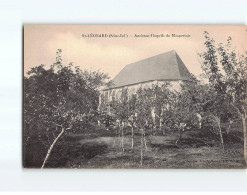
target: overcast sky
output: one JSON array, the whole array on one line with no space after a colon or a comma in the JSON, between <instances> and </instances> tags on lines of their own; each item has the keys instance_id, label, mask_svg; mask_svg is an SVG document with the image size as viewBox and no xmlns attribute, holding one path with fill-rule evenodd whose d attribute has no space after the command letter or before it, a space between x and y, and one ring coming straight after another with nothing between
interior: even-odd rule
<instances>
[{"instance_id":1,"label":"overcast sky","mask_svg":"<svg viewBox=\"0 0 247 195\"><path fill-rule=\"evenodd\" d=\"M205 40L202 33L207 30L216 42L221 42L225 43L228 36L232 36L233 42L239 52L247 50L247 26L184 26L178 25L174 26L156 25L67 25L24 25L24 71L25 73L32 67L42 64L48 66L55 62L56 54L56 49L62 49L62 55L63 63L66 64L73 62L75 66L79 66L83 68L94 70L100 69L109 74L112 79L126 64L134 62L172 50L176 51L189 70L197 76L201 73L200 63L198 61L197 53L205 49L203 44ZM81 34L92 34L127 34L129 38L83 38ZM190 37L179 38L177 37L146 38L134 37L136 35L141 35L160 34L190 35Z\"/></svg>"}]
</instances>

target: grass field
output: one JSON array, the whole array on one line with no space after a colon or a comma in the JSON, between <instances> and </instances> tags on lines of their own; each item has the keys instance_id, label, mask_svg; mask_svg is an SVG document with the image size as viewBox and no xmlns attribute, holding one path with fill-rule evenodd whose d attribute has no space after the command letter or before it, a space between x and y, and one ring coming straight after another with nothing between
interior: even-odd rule
<instances>
[{"instance_id":1,"label":"grass field","mask_svg":"<svg viewBox=\"0 0 247 195\"><path fill-rule=\"evenodd\" d=\"M146 132L146 137L147 149L143 146L143 160L141 165L141 134L135 129L134 150L131 149L131 130L127 127L124 132L124 153L121 149L121 142L120 138L116 138L114 147L115 132L112 130L107 131L106 129L97 127L90 129L86 129L79 134L72 134L66 137L65 140L66 145L60 145L54 148L54 150L47 164L47 168L245 168L245 164L243 152L243 142L241 128L237 125L235 125L230 133L224 135L225 145L225 149L223 150L220 145L219 136L209 132L210 131L197 130L185 132L180 142L176 145L175 143L179 134L170 132L164 135L157 130L156 136L150 133L152 132Z\"/></svg>"}]
</instances>

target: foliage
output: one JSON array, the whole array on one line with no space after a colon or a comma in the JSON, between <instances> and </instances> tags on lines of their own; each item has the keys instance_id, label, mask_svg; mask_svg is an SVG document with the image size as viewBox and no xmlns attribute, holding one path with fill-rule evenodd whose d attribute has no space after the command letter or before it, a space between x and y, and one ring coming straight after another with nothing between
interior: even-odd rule
<instances>
[{"instance_id":1,"label":"foliage","mask_svg":"<svg viewBox=\"0 0 247 195\"><path fill-rule=\"evenodd\" d=\"M97 91L97 87L102 84L107 77L104 73L96 72L81 71L77 66L74 72L72 63L65 67L59 62L52 65L49 69L45 69L43 65L32 68L28 73L29 76L24 78L24 144L28 147L32 146L33 139L39 139L39 142L42 143L45 148L48 149L61 132L65 134L69 131L74 132L86 127L98 105L98 98L99 92Z\"/></svg>"},{"instance_id":2,"label":"foliage","mask_svg":"<svg viewBox=\"0 0 247 195\"><path fill-rule=\"evenodd\" d=\"M151 111L150 109L152 105L152 99L151 101L152 95L152 91L149 87L148 89L139 88L137 91L137 100L135 106L136 119L136 123L139 128L144 128L148 126L148 123L152 123L151 116Z\"/></svg>"},{"instance_id":3,"label":"foliage","mask_svg":"<svg viewBox=\"0 0 247 195\"><path fill-rule=\"evenodd\" d=\"M129 102L129 97L128 90L127 88L123 88L121 92L121 95L119 99L112 99L114 100L110 103L111 105L112 110L113 108L113 113L115 118L120 120L120 122L127 122L128 118L130 117Z\"/></svg>"},{"instance_id":4,"label":"foliage","mask_svg":"<svg viewBox=\"0 0 247 195\"><path fill-rule=\"evenodd\" d=\"M199 55L203 61L202 66L204 73L208 79L210 85L214 88L217 95L217 99L222 102L232 105L234 109L240 111L239 115L240 114L244 114L246 109L244 108L247 95L247 82L246 78L247 74L247 55L245 54L238 55L236 51L232 47L231 40L231 36L227 40L227 44L223 45L221 42L217 47L213 38L211 38L208 32L204 33L206 39L205 43L206 51L199 54Z\"/></svg>"},{"instance_id":5,"label":"foliage","mask_svg":"<svg viewBox=\"0 0 247 195\"><path fill-rule=\"evenodd\" d=\"M214 97L213 106L210 107L209 112L209 116L214 119L218 125L219 131L222 138L221 129L221 120L231 120L237 117L242 119L243 127L243 131L245 142L245 152L247 148L246 143L247 139L246 120L246 105L245 103L247 95L247 81L246 77L247 63L247 57L246 53L240 55L232 48L231 37L227 38L227 42L226 46L221 43L216 46L214 39L210 37L209 32L203 32L206 40L204 44L206 48L205 52L199 54L202 60L202 68L204 72L204 75L208 78L209 84L214 90ZM245 153L245 157L247 161L247 153Z\"/></svg>"}]
</instances>

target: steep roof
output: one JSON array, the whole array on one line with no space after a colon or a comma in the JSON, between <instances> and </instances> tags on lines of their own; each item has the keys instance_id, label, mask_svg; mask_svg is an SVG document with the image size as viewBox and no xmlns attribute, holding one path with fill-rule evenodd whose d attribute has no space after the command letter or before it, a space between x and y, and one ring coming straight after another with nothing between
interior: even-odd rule
<instances>
[{"instance_id":1,"label":"steep roof","mask_svg":"<svg viewBox=\"0 0 247 195\"><path fill-rule=\"evenodd\" d=\"M105 88L104 90L121 87L140 83L157 80L161 81L184 80L190 80L190 74L188 70L176 52L173 50L168 52L164 53L136 62L127 65L117 74L113 80L113 84L110 88Z\"/></svg>"}]
</instances>

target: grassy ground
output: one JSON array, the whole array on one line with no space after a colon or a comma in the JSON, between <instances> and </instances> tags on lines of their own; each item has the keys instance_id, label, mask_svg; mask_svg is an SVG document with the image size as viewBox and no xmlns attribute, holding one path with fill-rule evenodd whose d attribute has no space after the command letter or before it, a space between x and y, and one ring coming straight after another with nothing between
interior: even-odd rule
<instances>
[{"instance_id":1,"label":"grassy ground","mask_svg":"<svg viewBox=\"0 0 247 195\"><path fill-rule=\"evenodd\" d=\"M125 129L124 144L124 153L121 149L121 138L116 138L114 147L113 145L115 137L113 130L108 131L103 128L96 128L91 131L86 130L80 134L75 135L71 135L67 138L67 142L71 144L67 149L67 158L64 159L64 164L61 164L60 167L74 168L244 168L245 164L243 154L243 146L242 133L237 128L228 135L224 135L225 143L225 149L223 150L219 143L219 137L216 135L209 132L195 131L186 132L180 142L176 146L175 142L178 137L178 133L167 133L165 136L158 132L154 135L149 131L146 136L147 148L143 147L143 160L141 165L141 134L135 129L134 150L131 150L131 129ZM56 165L49 167L59 167ZM52 158L48 161L51 162Z\"/></svg>"},{"instance_id":2,"label":"grassy ground","mask_svg":"<svg viewBox=\"0 0 247 195\"><path fill-rule=\"evenodd\" d=\"M219 136L207 130L194 130L185 132L182 139L176 145L175 143L179 135L173 132L168 132L164 135L157 129L155 134L150 130L146 132L146 138L147 148L143 147L143 159L141 164L141 133L135 128L134 150L131 149L131 129L127 127L124 131L124 151L121 150L121 139L115 136L115 130L108 131L102 127L92 126L87 129L81 130L80 134L71 134L63 137L55 146L46 164L46 168L143 168L231 168L245 168L245 164L243 152L243 137L241 123L234 124L229 134L224 134L225 149L223 150L220 144L220 140ZM40 168L45 157L48 148L41 145L37 139L33 139L34 143L24 149L24 167L35 168ZM115 138L115 145L113 145Z\"/></svg>"}]
</instances>

